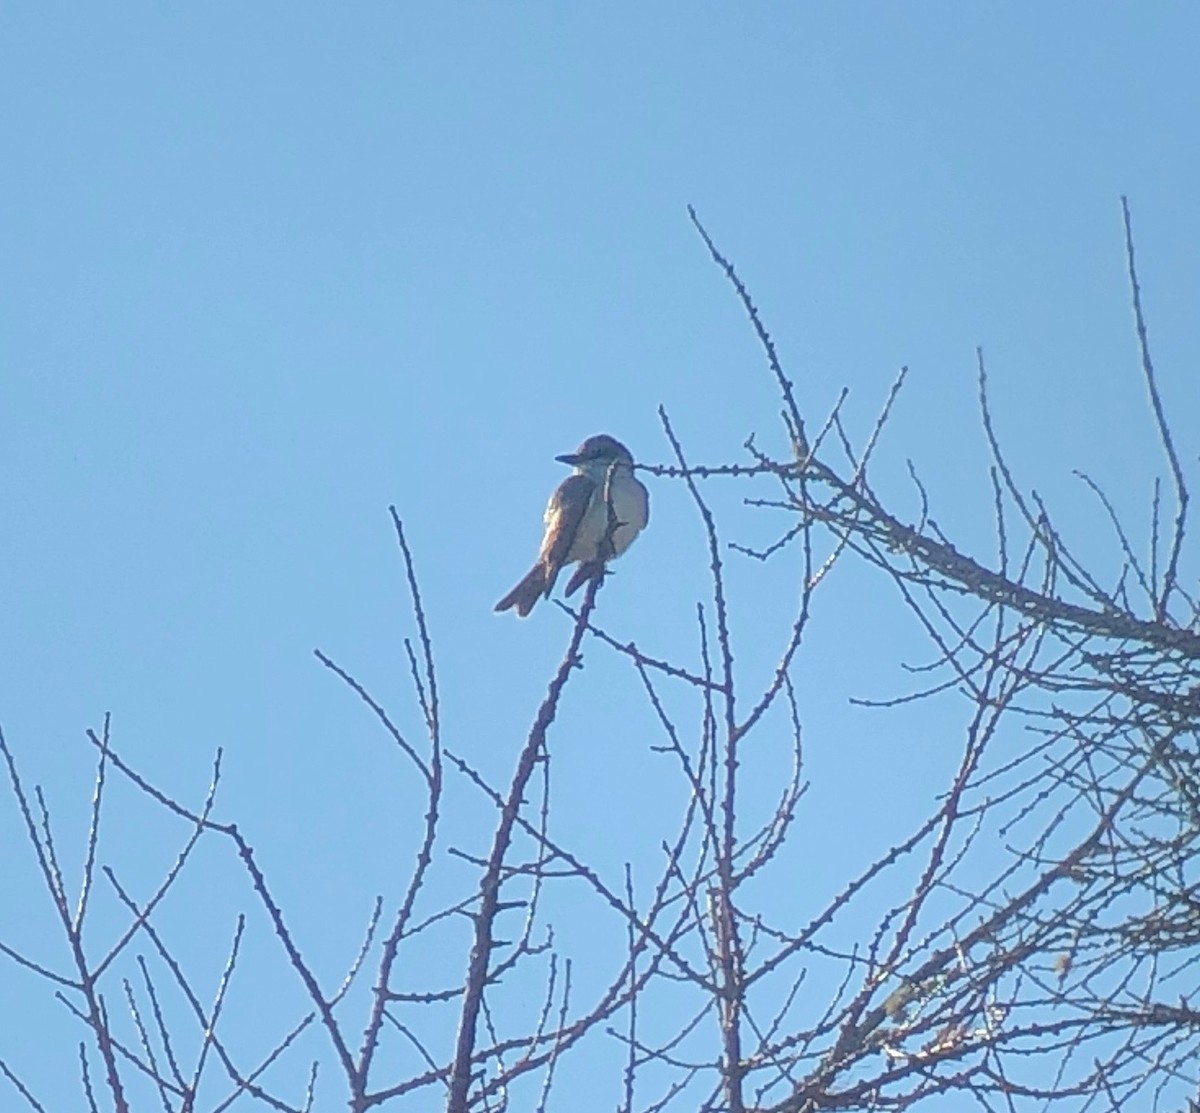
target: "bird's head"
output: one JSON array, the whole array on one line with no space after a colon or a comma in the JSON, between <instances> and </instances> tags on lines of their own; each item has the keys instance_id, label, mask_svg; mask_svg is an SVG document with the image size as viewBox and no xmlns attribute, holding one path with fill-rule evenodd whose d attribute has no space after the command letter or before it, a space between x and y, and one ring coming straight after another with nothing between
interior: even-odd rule
<instances>
[{"instance_id":1,"label":"bird's head","mask_svg":"<svg viewBox=\"0 0 1200 1113\"><path fill-rule=\"evenodd\" d=\"M630 452L621 442L606 434L589 436L574 453L557 456L558 461L588 470L603 470L615 463L621 463L632 466L633 458Z\"/></svg>"}]
</instances>

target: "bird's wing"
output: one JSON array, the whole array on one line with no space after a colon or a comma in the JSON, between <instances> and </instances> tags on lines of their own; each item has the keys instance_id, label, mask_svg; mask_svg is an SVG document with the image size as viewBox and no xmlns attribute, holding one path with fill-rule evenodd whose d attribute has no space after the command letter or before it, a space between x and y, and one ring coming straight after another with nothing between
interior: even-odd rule
<instances>
[{"instance_id":1,"label":"bird's wing","mask_svg":"<svg viewBox=\"0 0 1200 1113\"><path fill-rule=\"evenodd\" d=\"M545 564L552 578L567 560L578 529L583 520L595 490L595 483L585 475L575 474L565 479L551 496L544 515L546 531L539 559Z\"/></svg>"}]
</instances>

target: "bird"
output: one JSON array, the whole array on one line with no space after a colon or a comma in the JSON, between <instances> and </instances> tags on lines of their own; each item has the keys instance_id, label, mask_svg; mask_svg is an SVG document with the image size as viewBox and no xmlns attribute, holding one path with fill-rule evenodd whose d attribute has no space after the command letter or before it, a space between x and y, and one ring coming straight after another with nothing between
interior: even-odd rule
<instances>
[{"instance_id":1,"label":"bird","mask_svg":"<svg viewBox=\"0 0 1200 1113\"><path fill-rule=\"evenodd\" d=\"M623 444L608 434L599 434L586 438L575 452L555 457L576 469L552 494L544 514L545 531L538 557L529 573L494 606L497 613L514 607L521 618L527 616L540 598L549 597L561 569L572 561L578 564L564 592L569 596L584 583L602 573L607 562L623 554L648 522L649 504L647 488L633 476L633 456Z\"/></svg>"}]
</instances>

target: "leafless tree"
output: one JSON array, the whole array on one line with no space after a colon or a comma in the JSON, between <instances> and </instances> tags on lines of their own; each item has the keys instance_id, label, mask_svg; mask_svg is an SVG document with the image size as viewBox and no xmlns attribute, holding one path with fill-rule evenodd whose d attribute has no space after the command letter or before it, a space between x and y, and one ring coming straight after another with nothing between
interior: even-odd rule
<instances>
[{"instance_id":1,"label":"leafless tree","mask_svg":"<svg viewBox=\"0 0 1200 1113\"><path fill-rule=\"evenodd\" d=\"M424 737L415 742L346 667L319 653L406 759L425 817L404 886L380 900L339 985L322 983L243 830L215 818L221 755L203 801L191 806L153 785L117 753L108 721L89 737L98 762L81 887L69 893L46 799L22 779L11 747L0 737L16 807L66 945L56 966L0 944L78 1019L80 1080L90 1109L222 1110L256 1104L291 1112L342 1102L357 1113L378 1107L466 1110L578 1108L585 1076L589 1103L635 1110L807 1111L908 1109L952 1093L963 1107L1180 1110L1200 1095L1200 1013L1194 1003L1200 943L1198 721L1200 717L1200 616L1188 543L1188 480L1157 388L1125 207L1128 268L1143 375L1169 478L1153 501L1148 545L1135 541L1096 482L1081 480L1109 517L1120 573L1108 584L1061 533L1042 499L1016 482L992 419L984 358L977 360L982 433L990 450L995 553L969 556L936 523L915 470L920 513L908 521L877 494L871 469L903 372L871 430L856 444L838 403L820 422L804 414L745 286L693 213L697 231L744 306L778 390L787 452L773 455L750 441L740 462L691 463L666 411L659 411L672 462L643 470L684 486L705 532L712 593L695 611L696 666L654 657L600 624L592 581L507 784L496 784L445 744L434 644L401 518L391 515L409 590L414 635L404 642ZM861 563L890 586L932 648L911 689L879 703L881 715L915 701L946 701L962 726L938 741L956 760L946 783L906 786L931 803L923 820L826 899L789 898L806 848L796 834L805 799L802 701L796 684L816 594L844 562ZM663 778L684 802L669 834L638 863L611 877L555 833L550 774L561 698L569 686L595 683L578 667L586 654L611 654L632 669L657 724ZM307 999L307 1007L254 1058L227 1035L232 1010L254 1010L254 995L228 992L243 955L248 920L235 924L223 976L207 1003L156 914L203 842L220 846ZM118 776L181 826L180 849L155 890L135 895L97 854L109 780ZM775 669L757 688L740 665L727 580L731 560L753 569L784 560L797 571ZM566 954L550 929L550 907L562 891L624 939L600 953ZM473 791L494 817L489 840L469 851L446 835L449 780ZM98 951L87 929L99 885L124 909L124 922ZM434 988L421 981L420 955L459 946L462 978ZM0 1071L28 1109L44 1109L0 1048ZM775 539L759 550L726 539L765 518ZM452 864L474 879L448 900L438 877ZM715 511L712 491L732 483L744 498L733 511Z\"/></svg>"}]
</instances>

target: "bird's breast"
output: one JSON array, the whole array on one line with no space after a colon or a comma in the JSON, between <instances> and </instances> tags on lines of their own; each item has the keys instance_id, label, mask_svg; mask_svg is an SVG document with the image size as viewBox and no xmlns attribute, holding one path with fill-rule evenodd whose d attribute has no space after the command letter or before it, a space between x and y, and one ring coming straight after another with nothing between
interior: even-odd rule
<instances>
[{"instance_id":1,"label":"bird's breast","mask_svg":"<svg viewBox=\"0 0 1200 1113\"><path fill-rule=\"evenodd\" d=\"M601 553L607 542L610 522L603 486L598 486L590 502L567 557L567 561L592 561L605 556L621 556L648 521L648 496L644 486L631 476L616 476L607 486L613 514L618 524L611 537L612 553Z\"/></svg>"}]
</instances>

